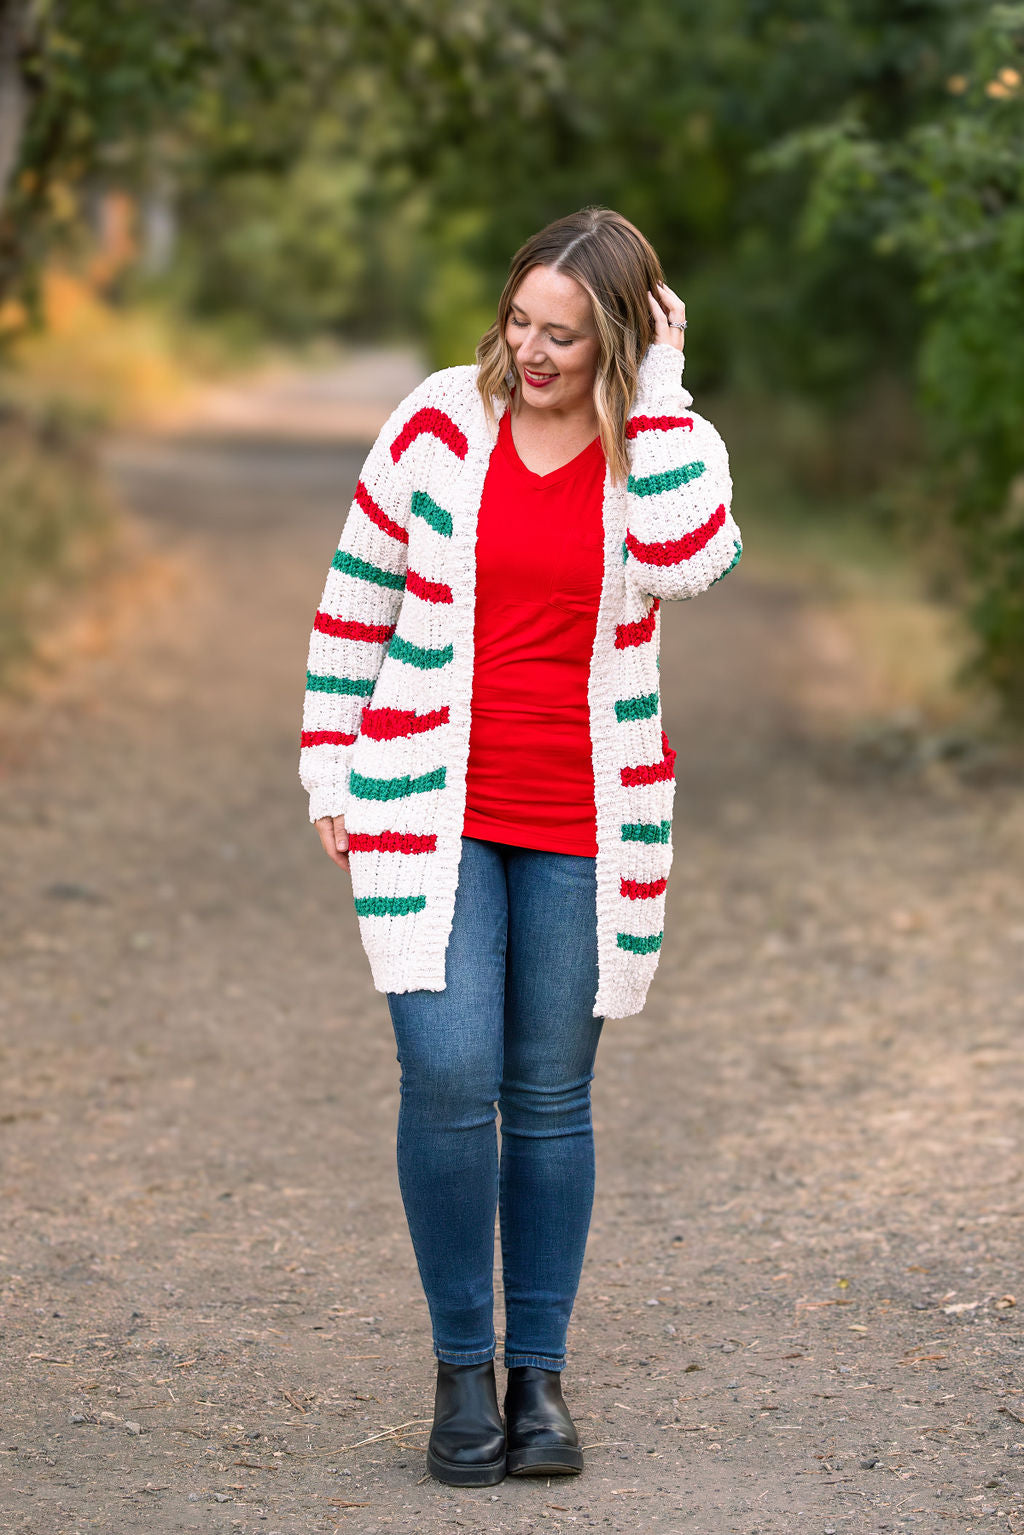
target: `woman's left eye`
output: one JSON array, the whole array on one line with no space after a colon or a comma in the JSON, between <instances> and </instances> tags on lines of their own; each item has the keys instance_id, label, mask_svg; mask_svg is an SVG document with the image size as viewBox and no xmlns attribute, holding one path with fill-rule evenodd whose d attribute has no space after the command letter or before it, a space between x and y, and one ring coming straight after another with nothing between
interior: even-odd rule
<instances>
[{"instance_id":1,"label":"woman's left eye","mask_svg":"<svg viewBox=\"0 0 1024 1535\"><path fill-rule=\"evenodd\" d=\"M572 339L560 339L549 335L549 338L555 346L566 347L572 344Z\"/></svg>"}]
</instances>

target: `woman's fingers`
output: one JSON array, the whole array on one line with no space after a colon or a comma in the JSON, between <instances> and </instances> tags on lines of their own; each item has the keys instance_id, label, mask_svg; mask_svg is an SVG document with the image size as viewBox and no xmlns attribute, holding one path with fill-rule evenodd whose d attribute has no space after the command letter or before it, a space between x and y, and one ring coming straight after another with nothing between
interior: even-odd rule
<instances>
[{"instance_id":1,"label":"woman's fingers","mask_svg":"<svg viewBox=\"0 0 1024 1535\"><path fill-rule=\"evenodd\" d=\"M349 870L348 834L345 828L344 817L322 817L314 823L323 847L329 858L340 867Z\"/></svg>"},{"instance_id":2,"label":"woman's fingers","mask_svg":"<svg viewBox=\"0 0 1024 1535\"><path fill-rule=\"evenodd\" d=\"M668 326L666 311L650 291L648 289L648 298L655 324L655 343L668 343L671 339L671 333Z\"/></svg>"},{"instance_id":3,"label":"woman's fingers","mask_svg":"<svg viewBox=\"0 0 1024 1535\"><path fill-rule=\"evenodd\" d=\"M684 332L682 327L685 322L685 303L663 282L657 285L657 298L656 341L669 344L682 352ZM648 298L653 301L649 291Z\"/></svg>"},{"instance_id":4,"label":"woman's fingers","mask_svg":"<svg viewBox=\"0 0 1024 1535\"><path fill-rule=\"evenodd\" d=\"M666 284L662 282L659 286L659 297L664 305L667 314L672 318L682 321L685 317L685 302Z\"/></svg>"}]
</instances>

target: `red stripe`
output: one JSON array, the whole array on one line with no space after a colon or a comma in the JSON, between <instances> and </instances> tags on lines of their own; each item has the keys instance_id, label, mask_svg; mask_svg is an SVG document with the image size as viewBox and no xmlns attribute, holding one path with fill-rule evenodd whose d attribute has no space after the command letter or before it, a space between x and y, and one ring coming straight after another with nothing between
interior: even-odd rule
<instances>
[{"instance_id":1,"label":"red stripe","mask_svg":"<svg viewBox=\"0 0 1024 1535\"><path fill-rule=\"evenodd\" d=\"M363 734L373 739L386 740L429 731L449 722L449 708L447 705L425 714L391 708L363 709L361 730Z\"/></svg>"},{"instance_id":2,"label":"red stripe","mask_svg":"<svg viewBox=\"0 0 1024 1535\"><path fill-rule=\"evenodd\" d=\"M366 514L379 528L400 542L407 544L409 540L408 532L390 518L372 498L361 480L357 484L354 499Z\"/></svg>"},{"instance_id":3,"label":"red stripe","mask_svg":"<svg viewBox=\"0 0 1024 1535\"><path fill-rule=\"evenodd\" d=\"M443 583L428 581L413 570L408 569L406 575L406 590L426 601L441 604L451 604L453 600L451 587Z\"/></svg>"},{"instance_id":4,"label":"red stripe","mask_svg":"<svg viewBox=\"0 0 1024 1535\"><path fill-rule=\"evenodd\" d=\"M327 730L316 730L314 731L303 731L301 735L301 744L302 748L322 745L352 745L356 739L355 735L337 731Z\"/></svg>"},{"instance_id":5,"label":"red stripe","mask_svg":"<svg viewBox=\"0 0 1024 1535\"><path fill-rule=\"evenodd\" d=\"M643 432L650 431L666 431L678 428L693 431L693 419L689 417L658 417L638 416L632 418L627 422L626 431L626 439L633 439Z\"/></svg>"},{"instance_id":6,"label":"red stripe","mask_svg":"<svg viewBox=\"0 0 1024 1535\"><path fill-rule=\"evenodd\" d=\"M395 625L376 625L334 617L322 611L318 611L314 623L314 629L332 637L380 643L387 643L395 632Z\"/></svg>"},{"instance_id":7,"label":"red stripe","mask_svg":"<svg viewBox=\"0 0 1024 1535\"><path fill-rule=\"evenodd\" d=\"M670 780L674 775L674 765L676 757L676 751L670 747L667 734L661 730L663 757L658 763L640 765L633 767L623 767L620 771L621 782L625 787L630 787Z\"/></svg>"},{"instance_id":8,"label":"red stripe","mask_svg":"<svg viewBox=\"0 0 1024 1535\"><path fill-rule=\"evenodd\" d=\"M436 851L437 839L435 834L414 834L385 831L378 834L350 833L348 847L350 852L364 852L377 851L415 854Z\"/></svg>"},{"instance_id":9,"label":"red stripe","mask_svg":"<svg viewBox=\"0 0 1024 1535\"><path fill-rule=\"evenodd\" d=\"M620 891L621 896L634 900L641 899L653 898L663 893L667 886L667 878L663 878L647 883L630 880L623 877L621 880Z\"/></svg>"},{"instance_id":10,"label":"red stripe","mask_svg":"<svg viewBox=\"0 0 1024 1535\"><path fill-rule=\"evenodd\" d=\"M644 619L631 623L617 624L616 629L615 648L624 648L640 645L652 639L654 632L656 614L660 606L660 599L654 599L651 607Z\"/></svg>"},{"instance_id":11,"label":"red stripe","mask_svg":"<svg viewBox=\"0 0 1024 1535\"><path fill-rule=\"evenodd\" d=\"M446 413L434 407L425 407L416 412L403 427L391 446L392 460L397 463L402 454L420 434L429 433L436 437L460 459L464 459L468 451L468 442L464 433Z\"/></svg>"},{"instance_id":12,"label":"red stripe","mask_svg":"<svg viewBox=\"0 0 1024 1535\"><path fill-rule=\"evenodd\" d=\"M627 530L625 542L629 551L640 562L651 565L666 566L677 564L692 557L701 550L724 524L727 511L723 502L706 522L677 540L663 542L641 543Z\"/></svg>"}]
</instances>

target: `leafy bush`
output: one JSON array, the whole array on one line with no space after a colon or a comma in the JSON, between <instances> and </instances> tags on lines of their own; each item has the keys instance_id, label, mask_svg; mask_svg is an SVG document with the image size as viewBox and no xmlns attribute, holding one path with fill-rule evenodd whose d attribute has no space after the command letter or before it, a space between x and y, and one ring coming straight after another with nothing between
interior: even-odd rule
<instances>
[{"instance_id":1,"label":"leafy bush","mask_svg":"<svg viewBox=\"0 0 1024 1535\"><path fill-rule=\"evenodd\" d=\"M855 105L830 124L793 132L759 157L761 167L783 171L808 161L815 171L802 212L798 241L809 250L830 243L856 220L872 233L875 258L909 260L917 273L917 298L922 320L916 371L930 446L930 512L937 538L922 524L921 555L928 561L933 542L949 578L947 526L958 545L964 599L979 645L972 669L995 685L1012 715L1024 718L1024 171L1024 5L974 4L965 8L954 33L960 63L927 111L891 139L872 135Z\"/></svg>"}]
</instances>

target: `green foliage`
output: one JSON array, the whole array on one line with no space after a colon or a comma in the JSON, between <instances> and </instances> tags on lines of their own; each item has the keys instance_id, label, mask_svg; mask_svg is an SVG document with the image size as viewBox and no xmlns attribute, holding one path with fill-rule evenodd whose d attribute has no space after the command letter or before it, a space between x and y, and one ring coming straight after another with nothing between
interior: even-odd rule
<instances>
[{"instance_id":1,"label":"green foliage","mask_svg":"<svg viewBox=\"0 0 1024 1535\"><path fill-rule=\"evenodd\" d=\"M634 0L627 14L601 0L399 0L379 7L352 0L46 0L36 8L24 60L31 101L17 172L0 216L0 296L28 292L47 252L80 228L84 191L116 182L145 196L168 187L180 221L176 263L163 283L187 309L296 339L323 328L379 337L415 327L437 364L468 360L490 316L513 249L547 220L591 202L620 208L649 234L690 311L688 377L696 388L803 395L842 423L884 379L914 381L931 430L929 514L954 533L983 665L1010 705L1024 713L1024 532L1018 495L1024 398L1021 72L1024 6L981 0L724 0Z\"/></svg>"},{"instance_id":2,"label":"green foliage","mask_svg":"<svg viewBox=\"0 0 1024 1535\"><path fill-rule=\"evenodd\" d=\"M340 159L327 147L307 153L279 177L251 169L229 178L218 190L187 209L188 236L183 289L197 314L254 317L261 327L283 337L300 338L344 325L360 304L368 254L361 204L367 173L359 161Z\"/></svg>"},{"instance_id":3,"label":"green foliage","mask_svg":"<svg viewBox=\"0 0 1024 1535\"><path fill-rule=\"evenodd\" d=\"M762 166L785 171L798 161L810 161L814 173L799 225L798 242L806 250L826 246L856 220L869 232L878 266L893 258L911 263L921 328L916 367L920 398L929 419L935 488L945 501L960 544L965 598L980 643L974 669L995 684L1012 712L1024 717L1024 230L1024 5L974 4L960 14L953 35L955 69L921 115L888 140L873 134L862 110L853 107L829 124L791 134L760 159Z\"/></svg>"}]
</instances>

